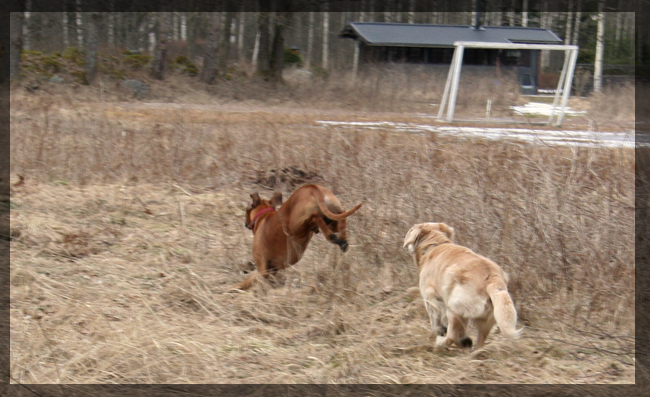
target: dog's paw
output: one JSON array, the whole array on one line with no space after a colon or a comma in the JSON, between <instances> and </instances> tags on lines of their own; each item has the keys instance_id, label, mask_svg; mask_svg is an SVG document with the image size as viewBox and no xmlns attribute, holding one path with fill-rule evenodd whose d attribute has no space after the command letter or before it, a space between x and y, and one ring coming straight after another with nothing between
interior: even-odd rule
<instances>
[{"instance_id":1,"label":"dog's paw","mask_svg":"<svg viewBox=\"0 0 650 397\"><path fill-rule=\"evenodd\" d=\"M473 343L471 339L472 338L465 336L467 337L462 338L460 341L459 345L463 348L471 348Z\"/></svg>"},{"instance_id":2,"label":"dog's paw","mask_svg":"<svg viewBox=\"0 0 650 397\"><path fill-rule=\"evenodd\" d=\"M450 344L446 336L437 336L436 339L435 343L437 346L446 347L450 345Z\"/></svg>"},{"instance_id":3,"label":"dog's paw","mask_svg":"<svg viewBox=\"0 0 650 397\"><path fill-rule=\"evenodd\" d=\"M348 250L349 246L347 241L345 240L340 240L339 244L340 248L343 252L346 252Z\"/></svg>"}]
</instances>

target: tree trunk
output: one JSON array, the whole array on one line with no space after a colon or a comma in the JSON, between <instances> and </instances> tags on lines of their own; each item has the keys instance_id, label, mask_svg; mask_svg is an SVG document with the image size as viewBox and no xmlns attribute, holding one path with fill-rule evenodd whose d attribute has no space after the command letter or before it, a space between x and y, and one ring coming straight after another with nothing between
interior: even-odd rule
<instances>
[{"instance_id":1,"label":"tree trunk","mask_svg":"<svg viewBox=\"0 0 650 397\"><path fill-rule=\"evenodd\" d=\"M516 0L511 0L511 7L509 12L508 10L508 22L509 26L515 26L516 24L516 15L514 10L516 5Z\"/></svg>"},{"instance_id":2,"label":"tree trunk","mask_svg":"<svg viewBox=\"0 0 650 397\"><path fill-rule=\"evenodd\" d=\"M614 45L615 55L618 55L620 53L619 48L621 40L623 14L624 13L620 11L621 7L621 0L619 0L618 5L618 10L616 17L615 36Z\"/></svg>"},{"instance_id":3,"label":"tree trunk","mask_svg":"<svg viewBox=\"0 0 650 397\"><path fill-rule=\"evenodd\" d=\"M259 41L258 58L257 73L261 74L266 79L268 75L270 67L270 56L269 52L270 42L269 25L270 13L266 11L267 7L262 5L263 0L260 3L260 9L264 9L265 11L259 13Z\"/></svg>"},{"instance_id":4,"label":"tree trunk","mask_svg":"<svg viewBox=\"0 0 650 397\"><path fill-rule=\"evenodd\" d=\"M544 0L542 8L543 10L541 14L541 28L548 29L550 20L550 14L548 11L548 7L549 5L548 0ZM541 65L542 71L548 68L550 63L550 55L549 50L540 50Z\"/></svg>"},{"instance_id":5,"label":"tree trunk","mask_svg":"<svg viewBox=\"0 0 650 397\"><path fill-rule=\"evenodd\" d=\"M196 51L196 33L197 29L198 18L196 18L195 13L190 13L189 18L188 24L189 28L187 32L187 42L188 58L193 62L195 61Z\"/></svg>"},{"instance_id":6,"label":"tree trunk","mask_svg":"<svg viewBox=\"0 0 650 397\"><path fill-rule=\"evenodd\" d=\"M313 48L314 31L315 19L315 12L309 12L308 33L307 49L306 53L305 62L305 66L308 71L311 68Z\"/></svg>"},{"instance_id":7,"label":"tree trunk","mask_svg":"<svg viewBox=\"0 0 650 397\"><path fill-rule=\"evenodd\" d=\"M69 25L68 17L68 13L66 12L62 12L62 41L62 45L64 50L68 48L70 45L69 46L69 42L68 23Z\"/></svg>"},{"instance_id":8,"label":"tree trunk","mask_svg":"<svg viewBox=\"0 0 650 397\"><path fill-rule=\"evenodd\" d=\"M244 40L245 24L245 20L246 12L243 11L244 6L242 5L242 11L239 12L238 27L238 37L237 56L241 65L244 61Z\"/></svg>"},{"instance_id":9,"label":"tree trunk","mask_svg":"<svg viewBox=\"0 0 650 397\"><path fill-rule=\"evenodd\" d=\"M637 64L641 65L643 61L643 34L642 36L643 31L642 24L640 23L635 27L635 31L636 37L635 36L636 49L635 53ZM635 18L639 17L640 16L636 15Z\"/></svg>"},{"instance_id":10,"label":"tree trunk","mask_svg":"<svg viewBox=\"0 0 650 397\"><path fill-rule=\"evenodd\" d=\"M137 47L141 54L143 53L148 40L147 25L147 20L146 16L142 17L141 15L137 15L137 41L138 45Z\"/></svg>"},{"instance_id":11,"label":"tree trunk","mask_svg":"<svg viewBox=\"0 0 650 397\"><path fill-rule=\"evenodd\" d=\"M168 43L170 39L171 23L171 13L167 12L158 13L158 20L159 24L158 29L157 42L155 47L153 64L151 72L153 78L159 80L164 80L165 76L167 60Z\"/></svg>"},{"instance_id":12,"label":"tree trunk","mask_svg":"<svg viewBox=\"0 0 650 397\"><path fill-rule=\"evenodd\" d=\"M82 16L81 9L82 11L81 3L82 5L82 0L76 0L76 9L75 16L77 36L77 46L78 48L82 48L84 47L83 38L83 27Z\"/></svg>"},{"instance_id":13,"label":"tree trunk","mask_svg":"<svg viewBox=\"0 0 650 397\"><path fill-rule=\"evenodd\" d=\"M415 22L415 0L410 0L409 2L408 21L409 24L414 24Z\"/></svg>"},{"instance_id":14,"label":"tree trunk","mask_svg":"<svg viewBox=\"0 0 650 397\"><path fill-rule=\"evenodd\" d=\"M16 80L19 78L20 66L20 60L23 44L22 34L23 36L23 28L24 14L20 12L10 12L10 43L11 41L10 50L10 80Z\"/></svg>"},{"instance_id":15,"label":"tree trunk","mask_svg":"<svg viewBox=\"0 0 650 397\"><path fill-rule=\"evenodd\" d=\"M31 0L26 0L24 4L25 4L25 8L24 17L22 37L23 37L23 50L31 50L31 45L30 34L31 26L30 22L31 12L30 13L31 7Z\"/></svg>"},{"instance_id":16,"label":"tree trunk","mask_svg":"<svg viewBox=\"0 0 650 397\"><path fill-rule=\"evenodd\" d=\"M577 0L575 17L575 21L574 28L572 44L575 45L579 45L579 36L581 24L581 16L582 0Z\"/></svg>"},{"instance_id":17,"label":"tree trunk","mask_svg":"<svg viewBox=\"0 0 650 397\"><path fill-rule=\"evenodd\" d=\"M90 20L87 27L88 31L85 50L84 77L84 84L90 85L94 82L97 70L97 53L98 45L99 25L101 21L101 13L93 12L90 16Z\"/></svg>"},{"instance_id":18,"label":"tree trunk","mask_svg":"<svg viewBox=\"0 0 650 397\"><path fill-rule=\"evenodd\" d=\"M605 19L604 6L604 0L599 0L598 5L597 41L596 46L594 73L594 92L599 93L602 91L602 72L603 66L604 44Z\"/></svg>"},{"instance_id":19,"label":"tree trunk","mask_svg":"<svg viewBox=\"0 0 650 397\"><path fill-rule=\"evenodd\" d=\"M257 31L254 44L251 63L252 67L252 72L255 73L257 72L259 55L260 35L260 31Z\"/></svg>"},{"instance_id":20,"label":"tree trunk","mask_svg":"<svg viewBox=\"0 0 650 397\"><path fill-rule=\"evenodd\" d=\"M180 18L181 30L181 39L182 41L186 41L187 39L187 13L182 13Z\"/></svg>"},{"instance_id":21,"label":"tree trunk","mask_svg":"<svg viewBox=\"0 0 650 397\"><path fill-rule=\"evenodd\" d=\"M473 26L476 26L477 24L477 19L478 15L476 11L477 1L481 1L479 0L472 0L472 1L471 22L469 23Z\"/></svg>"},{"instance_id":22,"label":"tree trunk","mask_svg":"<svg viewBox=\"0 0 650 397\"><path fill-rule=\"evenodd\" d=\"M569 0L568 7L568 11L566 15L565 41L565 45L570 45L572 36L572 27L573 5L573 0Z\"/></svg>"},{"instance_id":23,"label":"tree trunk","mask_svg":"<svg viewBox=\"0 0 650 397\"><path fill-rule=\"evenodd\" d=\"M150 54L155 54L156 44L156 34L154 30L155 22L155 14L151 13L148 16L149 20L148 25L148 35L149 47L148 49Z\"/></svg>"},{"instance_id":24,"label":"tree trunk","mask_svg":"<svg viewBox=\"0 0 650 397\"><path fill-rule=\"evenodd\" d=\"M322 67L327 70L329 66L328 60L329 52L329 14L327 11L328 8L326 3L325 5L325 11L323 14L323 35L322 58Z\"/></svg>"},{"instance_id":25,"label":"tree trunk","mask_svg":"<svg viewBox=\"0 0 650 397\"><path fill-rule=\"evenodd\" d=\"M115 32L115 17L114 13L110 12L109 12L107 16L107 24L108 44L112 46L115 44L114 34Z\"/></svg>"},{"instance_id":26,"label":"tree trunk","mask_svg":"<svg viewBox=\"0 0 650 397\"><path fill-rule=\"evenodd\" d=\"M274 33L269 74L270 80L273 82L282 82L282 76L284 56L284 31L288 21L289 13L287 12L277 13L275 20L275 33Z\"/></svg>"},{"instance_id":27,"label":"tree trunk","mask_svg":"<svg viewBox=\"0 0 650 397\"><path fill-rule=\"evenodd\" d=\"M170 15L171 21L171 40L174 41L178 41L179 39L178 18L178 16L176 12L171 12L171 17Z\"/></svg>"},{"instance_id":28,"label":"tree trunk","mask_svg":"<svg viewBox=\"0 0 650 397\"><path fill-rule=\"evenodd\" d=\"M529 0L525 0L523 1L522 10L522 27L527 27L528 25L528 10Z\"/></svg>"},{"instance_id":29,"label":"tree trunk","mask_svg":"<svg viewBox=\"0 0 650 397\"><path fill-rule=\"evenodd\" d=\"M208 35L206 39L206 45L204 57L204 64L200 80L205 83L210 84L214 83L216 78L217 60L217 54L218 50L221 25L221 14L214 12L209 13L210 17Z\"/></svg>"},{"instance_id":30,"label":"tree trunk","mask_svg":"<svg viewBox=\"0 0 650 397\"><path fill-rule=\"evenodd\" d=\"M222 31L221 43L219 46L219 55L218 72L223 75L227 72L227 65L229 58L230 54L231 38L231 30L232 22L235 16L235 13L230 11L225 13L224 23Z\"/></svg>"}]
</instances>

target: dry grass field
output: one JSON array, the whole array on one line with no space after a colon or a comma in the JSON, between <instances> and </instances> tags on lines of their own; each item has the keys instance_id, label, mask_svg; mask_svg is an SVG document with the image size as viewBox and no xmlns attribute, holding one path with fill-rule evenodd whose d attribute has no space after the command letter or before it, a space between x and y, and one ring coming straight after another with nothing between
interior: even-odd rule
<instances>
[{"instance_id":1,"label":"dry grass field","mask_svg":"<svg viewBox=\"0 0 650 397\"><path fill-rule=\"evenodd\" d=\"M368 120L407 121L418 116L401 108L363 106L353 103L319 107L305 97L304 105L277 100L225 101L201 90L192 106L183 103L189 89L181 88L172 107L168 91L149 107L118 94L81 87L76 91L51 85L32 95L19 87L11 91L11 364L12 383L59 383L315 383L319 384L474 383L634 383L635 371L645 371L634 360L634 149L556 147L403 133L380 129L371 131L318 125L315 120ZM498 262L512 277L509 286L524 330L524 338L511 343L495 330L482 350L437 349L433 343L411 258L400 247L410 225L426 221L444 222L456 228L458 242ZM329 187L347 209L362 201L365 205L347 221L351 249L345 254L316 234L300 263L245 293L226 292L250 270L252 233L244 227L244 208L254 190L267 199L277 189L287 198L299 185L314 182ZM597 126L613 120L602 111L587 122ZM606 107L601 97L584 106Z\"/></svg>"}]
</instances>

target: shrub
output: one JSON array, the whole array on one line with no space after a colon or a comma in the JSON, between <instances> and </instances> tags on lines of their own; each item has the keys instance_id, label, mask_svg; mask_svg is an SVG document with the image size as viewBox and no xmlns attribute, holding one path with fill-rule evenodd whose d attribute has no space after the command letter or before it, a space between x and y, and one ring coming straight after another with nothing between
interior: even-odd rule
<instances>
[{"instance_id":1,"label":"shrub","mask_svg":"<svg viewBox=\"0 0 650 397\"><path fill-rule=\"evenodd\" d=\"M299 54L295 53L294 55L293 51L289 48L285 48L284 55L284 61L283 59L284 64L291 65L295 65L302 68L303 62Z\"/></svg>"},{"instance_id":2,"label":"shrub","mask_svg":"<svg viewBox=\"0 0 650 397\"><path fill-rule=\"evenodd\" d=\"M63 67L61 62L58 57L57 58L54 54L49 56L43 56L41 59L44 71L45 70L54 73L60 73Z\"/></svg>"},{"instance_id":3,"label":"shrub","mask_svg":"<svg viewBox=\"0 0 650 397\"><path fill-rule=\"evenodd\" d=\"M85 54L83 50L80 50L75 47L69 47L63 52L62 56L63 58L76 64L79 66L83 66L85 62L84 58Z\"/></svg>"},{"instance_id":4,"label":"shrub","mask_svg":"<svg viewBox=\"0 0 650 397\"><path fill-rule=\"evenodd\" d=\"M151 61L153 57L148 55L135 54L125 55L122 61L134 71L141 70L147 66Z\"/></svg>"},{"instance_id":5,"label":"shrub","mask_svg":"<svg viewBox=\"0 0 650 397\"><path fill-rule=\"evenodd\" d=\"M198 75L199 70L197 66L193 63L186 57L182 55L178 55L174 60L172 67L180 69L181 73L186 74L190 76L194 76Z\"/></svg>"}]
</instances>

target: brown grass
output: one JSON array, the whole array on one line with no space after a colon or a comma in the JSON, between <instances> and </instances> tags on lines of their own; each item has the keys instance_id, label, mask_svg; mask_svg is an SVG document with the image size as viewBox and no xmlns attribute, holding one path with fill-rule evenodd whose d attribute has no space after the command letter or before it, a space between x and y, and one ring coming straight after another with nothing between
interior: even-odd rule
<instances>
[{"instance_id":1,"label":"brown grass","mask_svg":"<svg viewBox=\"0 0 650 397\"><path fill-rule=\"evenodd\" d=\"M108 101L83 104L71 94L68 102L56 100L60 92L35 97L14 89L11 104L11 162L13 183L23 174L26 183L13 188L11 199L11 377L19 383L633 383L636 369L634 359L634 153L632 149L566 148L452 139L439 136L321 127L312 122L324 115L342 120L372 119L401 120L409 115L386 113L361 114L258 103L206 108L121 106ZM514 343L496 332L481 351L434 350L411 259L400 247L404 234L414 222L442 221L456 228L459 242L496 261L511 275L510 287L526 337ZM250 256L251 232L243 227L244 204L255 189L267 198L274 191L258 184L261 175L292 166L309 173L336 193L346 208L363 201L365 206L347 222L352 249L345 255L317 234L299 264L246 293L225 293L228 286L241 280ZM275 187L289 197L292 184L286 181Z\"/></svg>"}]
</instances>

